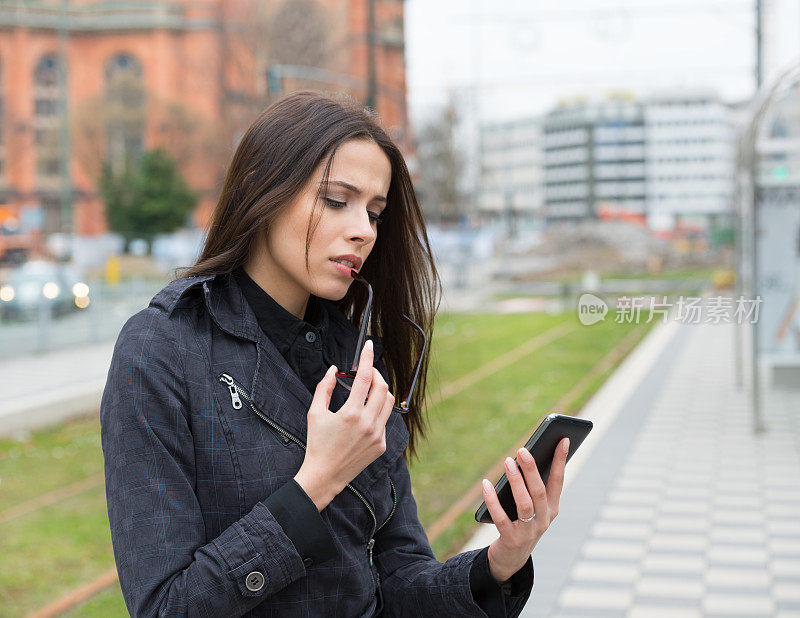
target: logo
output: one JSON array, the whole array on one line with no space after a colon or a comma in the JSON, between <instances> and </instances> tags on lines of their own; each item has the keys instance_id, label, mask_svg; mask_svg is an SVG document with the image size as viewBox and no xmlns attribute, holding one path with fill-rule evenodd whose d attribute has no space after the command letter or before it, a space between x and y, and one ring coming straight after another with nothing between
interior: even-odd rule
<instances>
[{"instance_id":1,"label":"logo","mask_svg":"<svg viewBox=\"0 0 800 618\"><path fill-rule=\"evenodd\" d=\"M599 321L604 320L608 312L608 306L604 300L590 293L585 293L580 296L578 303L578 317L581 323L586 326L592 325Z\"/></svg>"}]
</instances>

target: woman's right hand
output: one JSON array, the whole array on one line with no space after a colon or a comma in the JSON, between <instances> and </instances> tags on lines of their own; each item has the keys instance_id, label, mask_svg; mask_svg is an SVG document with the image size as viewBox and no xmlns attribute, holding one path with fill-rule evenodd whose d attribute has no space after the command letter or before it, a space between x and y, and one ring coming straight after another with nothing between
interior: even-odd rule
<instances>
[{"instance_id":1,"label":"woman's right hand","mask_svg":"<svg viewBox=\"0 0 800 618\"><path fill-rule=\"evenodd\" d=\"M385 426L393 407L394 398L380 372L373 367L374 354L372 341L368 340L362 351L352 389L345 404L335 414L329 410L330 399L336 383L335 373L338 369L333 365L318 384L308 413L307 448L303 464L294 479L303 489L320 511L354 478L386 450Z\"/></svg>"}]
</instances>

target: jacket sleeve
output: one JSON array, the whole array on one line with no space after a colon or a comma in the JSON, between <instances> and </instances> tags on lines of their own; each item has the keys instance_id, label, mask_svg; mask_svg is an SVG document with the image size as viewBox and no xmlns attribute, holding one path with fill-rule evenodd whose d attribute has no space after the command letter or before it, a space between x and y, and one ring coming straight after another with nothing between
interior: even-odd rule
<instances>
[{"instance_id":1,"label":"jacket sleeve","mask_svg":"<svg viewBox=\"0 0 800 618\"><path fill-rule=\"evenodd\" d=\"M386 616L428 615L445 616L486 616L485 605L476 602L470 580L473 562L481 557L482 548L457 555L442 563L435 558L417 514L416 502L412 494L409 473L403 457L398 457L390 473L397 495L397 511L375 538L376 562L381 578L381 588L384 598ZM505 615L515 617L520 614L531 592L533 580L531 559L513 578L514 586L503 600Z\"/></svg>"},{"instance_id":2,"label":"jacket sleeve","mask_svg":"<svg viewBox=\"0 0 800 618\"><path fill-rule=\"evenodd\" d=\"M196 474L193 437L182 358L186 352L172 336L168 316L154 307L134 315L123 328L114 351L101 406L101 433L105 464L106 492L114 555L125 600L131 616L240 616L306 573L303 559L263 501L213 539L206 538L203 514L195 494Z\"/></svg>"}]
</instances>

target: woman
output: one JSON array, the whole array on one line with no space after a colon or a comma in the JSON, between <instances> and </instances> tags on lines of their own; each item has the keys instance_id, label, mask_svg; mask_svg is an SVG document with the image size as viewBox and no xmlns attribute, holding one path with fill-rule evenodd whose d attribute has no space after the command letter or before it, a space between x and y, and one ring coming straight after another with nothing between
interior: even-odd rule
<instances>
[{"instance_id":1,"label":"woman","mask_svg":"<svg viewBox=\"0 0 800 618\"><path fill-rule=\"evenodd\" d=\"M528 486L511 459L506 462L522 521L510 522L490 485L483 491L501 536L490 547L461 554L442 564L435 559L418 519L403 451L412 454L422 435L427 356L419 354L431 334L438 281L422 218L402 155L371 115L350 103L303 91L288 96L269 107L244 134L230 166L201 258L125 324L116 345L102 404L102 433L109 514L120 583L130 612L136 616L299 616L518 615L532 587L531 551L557 510L565 456L559 448L546 491L532 462L521 461ZM367 326L375 335L361 346ZM398 402L391 393L408 395Z\"/></svg>"}]
</instances>

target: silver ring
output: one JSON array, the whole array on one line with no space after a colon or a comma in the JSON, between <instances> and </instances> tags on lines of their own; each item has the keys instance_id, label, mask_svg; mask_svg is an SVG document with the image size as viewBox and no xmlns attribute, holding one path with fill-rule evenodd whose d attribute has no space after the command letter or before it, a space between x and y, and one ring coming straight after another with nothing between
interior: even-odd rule
<instances>
[{"instance_id":1,"label":"silver ring","mask_svg":"<svg viewBox=\"0 0 800 618\"><path fill-rule=\"evenodd\" d=\"M527 522L529 522L533 520L535 516L535 514L528 518L523 518L519 517L520 521Z\"/></svg>"}]
</instances>

